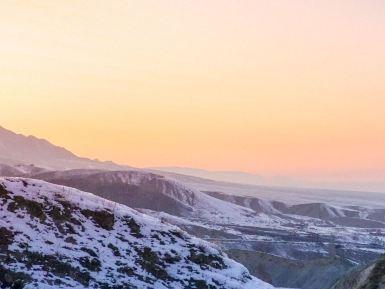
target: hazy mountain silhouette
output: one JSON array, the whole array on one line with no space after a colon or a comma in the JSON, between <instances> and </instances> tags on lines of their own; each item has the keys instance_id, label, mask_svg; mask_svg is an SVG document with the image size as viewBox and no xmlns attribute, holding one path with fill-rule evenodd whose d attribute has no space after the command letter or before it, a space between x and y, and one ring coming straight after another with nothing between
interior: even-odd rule
<instances>
[{"instance_id":1,"label":"hazy mountain silhouette","mask_svg":"<svg viewBox=\"0 0 385 289\"><path fill-rule=\"evenodd\" d=\"M34 136L26 136L21 134L17 134L0 126L0 163L11 165L26 164L32 164L39 167L59 170L85 168L115 170L130 168L127 166L123 166L110 162L103 162L77 156L65 148L54 145L47 140L38 138Z\"/></svg>"}]
</instances>

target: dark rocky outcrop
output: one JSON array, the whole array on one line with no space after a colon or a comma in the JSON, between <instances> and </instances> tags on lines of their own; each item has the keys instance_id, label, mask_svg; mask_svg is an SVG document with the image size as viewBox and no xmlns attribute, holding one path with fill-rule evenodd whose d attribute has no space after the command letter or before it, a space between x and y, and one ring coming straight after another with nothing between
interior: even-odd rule
<instances>
[{"instance_id":1,"label":"dark rocky outcrop","mask_svg":"<svg viewBox=\"0 0 385 289\"><path fill-rule=\"evenodd\" d=\"M364 268L352 270L352 272L343 277L334 284L330 289L385 289L385 255L378 260L372 264Z\"/></svg>"}]
</instances>

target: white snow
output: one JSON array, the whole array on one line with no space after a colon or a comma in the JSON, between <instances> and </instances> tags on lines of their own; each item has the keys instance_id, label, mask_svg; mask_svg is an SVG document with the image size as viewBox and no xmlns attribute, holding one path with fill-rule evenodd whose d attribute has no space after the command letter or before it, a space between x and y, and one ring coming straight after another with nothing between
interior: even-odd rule
<instances>
[{"instance_id":1,"label":"white snow","mask_svg":"<svg viewBox=\"0 0 385 289\"><path fill-rule=\"evenodd\" d=\"M46 255L59 256L72 265L81 268L79 259L88 256L86 252L79 249L82 247L91 248L96 252L101 263L101 268L99 272L90 271L91 281L90 286L95 282L100 281L112 284L131 284L137 288L148 288L149 284L136 276L130 276L119 274L117 266L119 262L135 270L136 274L152 280L151 288L162 289L181 289L187 288L187 281L191 278L206 280L208 284L214 285L213 280L227 289L270 289L272 286L251 276L245 267L229 258L213 245L202 240L190 236L176 227L171 225L162 223L157 219L141 213L127 207L72 188L54 185L41 181L18 178L0 178L0 184L11 193L12 198L19 196L43 204L47 206L55 205L63 208L61 202L66 201L78 209L73 213L75 218L81 222L80 226L73 225L77 233L70 235L76 240L75 244L69 243L58 237L58 231L49 216L44 222L32 216L22 209L12 212L5 208L12 200L8 200L0 206L0 226L18 233L14 236L14 242L8 250L14 252L21 250L19 245L27 243L29 252L38 252ZM149 248L159 256L163 257L167 254L177 255L181 260L172 264L167 264L164 269L175 281L157 279L138 265L137 261L140 257L138 251ZM37 265L29 268L22 262L6 264L7 268L32 274L36 282L25 287L30 289L41 288L53 288L47 284L48 275L42 266ZM203 269L198 265L188 260L190 252L188 248L200 248L207 254L212 254L223 259L226 268L218 269L211 267ZM115 220L113 228L108 230L96 226L92 219L86 217L78 210L87 210L95 211L108 210L114 214ZM133 218L140 227L141 238L134 237L123 221L125 217ZM54 288L88 288L70 278L62 278L63 283L55 286ZM120 256L116 256L105 244L112 244L120 251ZM217 205L218 212L228 209L222 204ZM171 236L175 233L180 234L180 238ZM210 198L202 201L210 202Z\"/></svg>"}]
</instances>

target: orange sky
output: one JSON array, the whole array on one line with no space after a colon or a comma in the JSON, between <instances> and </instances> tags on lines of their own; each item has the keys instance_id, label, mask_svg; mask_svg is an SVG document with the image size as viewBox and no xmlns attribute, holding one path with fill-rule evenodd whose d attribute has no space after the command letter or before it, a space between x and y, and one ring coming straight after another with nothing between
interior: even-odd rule
<instances>
[{"instance_id":1,"label":"orange sky","mask_svg":"<svg viewBox=\"0 0 385 289\"><path fill-rule=\"evenodd\" d=\"M64 1L44 0L2 0L0 4L0 125L15 131L46 138L69 149L79 155L111 160L136 166L153 166L168 165L240 170L269 175L331 176L335 174L365 174L385 171L385 1L377 0L310 1L306 0L183 1L73 0Z\"/></svg>"}]
</instances>

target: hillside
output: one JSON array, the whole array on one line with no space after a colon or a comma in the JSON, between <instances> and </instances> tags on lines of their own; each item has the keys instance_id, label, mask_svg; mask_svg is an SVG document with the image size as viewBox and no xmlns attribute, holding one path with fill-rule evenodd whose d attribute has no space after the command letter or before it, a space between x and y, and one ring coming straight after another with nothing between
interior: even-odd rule
<instances>
[{"instance_id":1,"label":"hillside","mask_svg":"<svg viewBox=\"0 0 385 289\"><path fill-rule=\"evenodd\" d=\"M218 199L233 203L246 208L249 208L259 213L274 214L282 216L300 216L323 220L347 227L368 228L385 228L385 209L376 209L357 206L339 206L322 203L309 203L290 205L286 203L276 201L264 200L256 197L244 196L236 196L219 192L206 191L205 193Z\"/></svg>"},{"instance_id":2,"label":"hillside","mask_svg":"<svg viewBox=\"0 0 385 289\"><path fill-rule=\"evenodd\" d=\"M237 222L244 221L245 223L258 220L254 218L257 214L250 209L239 206L225 201L219 200L187 186L180 182L155 174L142 171L109 171L87 170L70 170L66 171L49 172L33 175L33 178L41 179L52 183L69 186L85 191L90 192L107 199L127 205L134 208L142 208L165 212L179 216L204 219L212 222L227 223L233 220Z\"/></svg>"},{"instance_id":3,"label":"hillside","mask_svg":"<svg viewBox=\"0 0 385 289\"><path fill-rule=\"evenodd\" d=\"M248 196L257 197L265 200L278 201L284 202L288 204L317 203L325 203L340 206L366 206L374 208L378 207L380 208L384 206L384 193L378 192L341 190L337 190L314 188L304 188L292 186L279 186L277 182L273 185L252 185L235 183L231 183L229 178L227 181L217 181L210 179L187 175L162 171L158 170L153 170L152 172L183 182L189 186L201 191L220 192L231 195Z\"/></svg>"},{"instance_id":4,"label":"hillside","mask_svg":"<svg viewBox=\"0 0 385 289\"><path fill-rule=\"evenodd\" d=\"M349 271L351 267L368 264L384 252L384 233L383 210L349 206L344 207L325 204L290 205L286 203L244 196L232 196L227 194L210 192L208 195L179 181L141 170L111 171L78 169L65 171L44 171L28 175L31 177L89 192L109 200L139 209L140 211L174 225L194 236L215 243L248 268L250 272L258 278L280 287L299 287L302 281L304 288L329 289L321 286L329 285ZM301 269L301 276L293 276L292 263ZM319 261L323 268L315 278L315 270ZM234 255L235 251L244 253ZM344 225L349 220L350 226ZM291 260L298 260L294 264ZM372 226L367 228L365 224ZM266 274L269 270L268 279Z\"/></svg>"},{"instance_id":5,"label":"hillside","mask_svg":"<svg viewBox=\"0 0 385 289\"><path fill-rule=\"evenodd\" d=\"M314 289L328 289L342 276L354 268L354 264L347 259L337 256L326 256L318 258L313 258L309 260L291 259L284 258L279 256L256 251L233 249L226 252L231 258L240 262L246 266L251 274L277 287L299 288Z\"/></svg>"},{"instance_id":6,"label":"hillside","mask_svg":"<svg viewBox=\"0 0 385 289\"><path fill-rule=\"evenodd\" d=\"M241 288L258 289L273 287L251 276L243 266L230 259L210 244L190 236L176 227L164 224L156 219L142 214L125 206L70 188L51 184L41 181L19 178L0 178L0 203L2 215L0 222L0 285L4 288L98 288L106 289L115 288L162 288L237 289Z\"/></svg>"},{"instance_id":7,"label":"hillside","mask_svg":"<svg viewBox=\"0 0 385 289\"><path fill-rule=\"evenodd\" d=\"M180 167L152 167L147 169L162 173L171 173L191 176L206 179L222 182L228 182L244 184L257 185L272 183L271 180L268 180L261 176L254 174L238 171L213 171L201 169Z\"/></svg>"},{"instance_id":8,"label":"hillside","mask_svg":"<svg viewBox=\"0 0 385 289\"><path fill-rule=\"evenodd\" d=\"M52 183L73 187L85 191L90 192L102 197L128 206L134 208L146 208L154 210L159 210L178 215L185 215L192 210L195 196L194 192L181 185L177 185L160 176L148 173L137 171L114 171L114 172L94 170L71 170L67 171L46 172L32 176ZM154 198L156 198L157 202L153 202Z\"/></svg>"},{"instance_id":9,"label":"hillside","mask_svg":"<svg viewBox=\"0 0 385 289\"><path fill-rule=\"evenodd\" d=\"M121 166L111 162L103 162L79 157L64 148L56 146L44 139L40 139L33 136L25 136L21 134L17 134L0 126L0 163L7 164L12 166L21 164L26 165L32 164L44 168L61 170L68 169L84 168L105 169L121 169L128 168L128 166Z\"/></svg>"},{"instance_id":10,"label":"hillside","mask_svg":"<svg viewBox=\"0 0 385 289\"><path fill-rule=\"evenodd\" d=\"M385 256L384 256L378 260L374 263L360 270L356 270L345 276L338 281L331 289L385 289Z\"/></svg>"}]
</instances>

